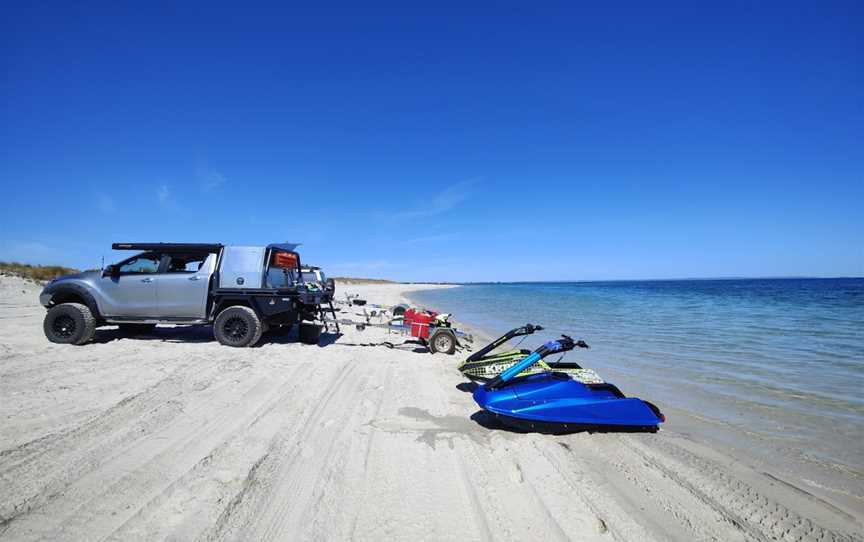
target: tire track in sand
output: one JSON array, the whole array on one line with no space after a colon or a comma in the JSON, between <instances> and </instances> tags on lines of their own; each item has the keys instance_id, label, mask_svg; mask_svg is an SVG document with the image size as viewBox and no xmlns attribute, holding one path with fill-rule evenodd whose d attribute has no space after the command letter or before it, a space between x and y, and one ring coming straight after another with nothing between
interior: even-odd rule
<instances>
[{"instance_id":1,"label":"tire track in sand","mask_svg":"<svg viewBox=\"0 0 864 542\"><path fill-rule=\"evenodd\" d=\"M303 446L297 446L276 477L275 491L270 496L273 507L265 510L252 533L253 538L261 540L274 540L288 537L305 538L301 534L291 530L290 526L303 524L300 518L307 516L322 496L322 479L332 458L335 446L342 443L342 435L360 425L352 422L361 413L356 407L364 389L375 374L370 372L364 372L361 379L343 378L334 388L316 414L305 427L299 439ZM321 423L325 415L337 417L338 421L331 419ZM333 404L333 397L338 397L342 400L341 404ZM330 521L336 521L336 515L330 515Z\"/></svg>"},{"instance_id":2,"label":"tire track in sand","mask_svg":"<svg viewBox=\"0 0 864 542\"><path fill-rule=\"evenodd\" d=\"M374 446L376 431L371 422L379 417L383 403L388 396L389 390L394 378L394 369L392 364L388 364L383 382L375 389L380 391L377 402L368 422L364 423L362 430L367 433L362 454L363 460L359 469L362 474L362 482L355 489L354 499L358 502L366 502L368 496L369 470L370 460ZM347 538L353 540L357 538L357 527L363 506L359 506L353 511Z\"/></svg>"},{"instance_id":3,"label":"tire track in sand","mask_svg":"<svg viewBox=\"0 0 864 542\"><path fill-rule=\"evenodd\" d=\"M315 436L320 427L323 414L329 411L332 402L349 380L356 367L350 361L333 368L335 378L331 385L324 387L324 392L305 401L307 414L296 424L286 428L277 435L270 451L257 468L244 493L228 513L222 515L214 528L201 536L198 540L226 540L265 539L261 532L253 536L248 530L265 528L274 537L278 532L279 526L293 505L293 494L286 489L293 486L290 478L300 476L293 471L304 467L297 462L302 457L303 450L299 444L310 441L310 436ZM305 389L321 389L316 385L310 385Z\"/></svg>"},{"instance_id":4,"label":"tire track in sand","mask_svg":"<svg viewBox=\"0 0 864 542\"><path fill-rule=\"evenodd\" d=\"M18 515L10 525L14 532L74 531L81 519L96 514L101 505L106 514L116 513L120 494L135 486L128 481L140 476L138 490L146 490L164 476L165 469L147 470L148 463L157 461L172 449L211 438L224 426L230 426L232 417L236 416L227 399L251 393L262 385L274 385L263 378L241 380L240 387L220 398L223 403L219 412L208 420L208 414L214 407L209 397L219 397L224 388L236 387L233 378L224 378L234 373L220 371L221 365L212 365L209 370L185 375L177 371L156 385L125 399L82 431L74 431L53 445L48 458L61 465L47 480L36 478L45 487L29 500L27 513ZM73 451L72 457L64 457L67 447ZM213 382L216 376L224 377L214 387ZM92 514L81 514L82 509L95 510ZM190 401L195 402L192 409L187 408ZM95 502L105 495L102 504Z\"/></svg>"},{"instance_id":5,"label":"tire track in sand","mask_svg":"<svg viewBox=\"0 0 864 542\"><path fill-rule=\"evenodd\" d=\"M572 493L576 494L595 517L600 531L606 531L616 540L624 541L635 540L663 540L672 539L699 540L710 538L707 532L687 528L684 534L666 531L658 525L653 529L654 533L661 529L660 539L635 519L634 509L627 509L627 504L633 495L628 495L626 499L621 499L619 495L610 494L610 485L607 478L610 472L615 472L615 465L610 464L608 456L604 455L600 447L581 439L576 444L566 437L558 437L553 440L544 441L537 446L538 453L551 463L556 472L568 485ZM639 501L638 506L642 508L650 507L663 508L655 502ZM583 453L577 458L573 452L575 448ZM664 510L667 514L670 510L667 506Z\"/></svg>"},{"instance_id":6,"label":"tire track in sand","mask_svg":"<svg viewBox=\"0 0 864 542\"><path fill-rule=\"evenodd\" d=\"M303 414L292 406L292 399L308 377L313 368L311 364L305 364L286 377L282 384L276 387L268 400L244 417L248 422L235 424L239 431L229 433L198 462L139 508L137 512L111 533L110 539L114 540L174 538L188 540L201 536L219 524L220 518L230 514L256 482L257 470L272 451L280 427ZM177 517L172 524L164 525L164 517ZM178 510L183 516L177 519Z\"/></svg>"},{"instance_id":7,"label":"tire track in sand","mask_svg":"<svg viewBox=\"0 0 864 542\"><path fill-rule=\"evenodd\" d=\"M637 456L643 464L661 473L690 494L712 509L753 540L818 541L862 541L860 535L853 533L838 533L822 527L763 495L713 462L697 455L668 440L654 439L648 444L633 438L620 438L622 449Z\"/></svg>"}]
</instances>

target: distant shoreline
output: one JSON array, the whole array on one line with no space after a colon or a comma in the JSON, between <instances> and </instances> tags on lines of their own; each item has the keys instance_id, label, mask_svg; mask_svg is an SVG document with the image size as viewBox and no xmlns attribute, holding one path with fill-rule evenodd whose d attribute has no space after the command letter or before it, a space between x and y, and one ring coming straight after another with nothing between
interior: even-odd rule
<instances>
[{"instance_id":1,"label":"distant shoreline","mask_svg":"<svg viewBox=\"0 0 864 542\"><path fill-rule=\"evenodd\" d=\"M797 280L864 280L864 276L815 277L811 276L781 276L779 277L706 277L684 278L661 278L639 279L599 279L565 280L486 281L446 282L424 281L390 281L397 284L418 285L426 284L459 286L470 285L509 285L532 284L572 284L595 283L628 283L651 282L694 282L701 281L705 282L720 281Z\"/></svg>"}]
</instances>

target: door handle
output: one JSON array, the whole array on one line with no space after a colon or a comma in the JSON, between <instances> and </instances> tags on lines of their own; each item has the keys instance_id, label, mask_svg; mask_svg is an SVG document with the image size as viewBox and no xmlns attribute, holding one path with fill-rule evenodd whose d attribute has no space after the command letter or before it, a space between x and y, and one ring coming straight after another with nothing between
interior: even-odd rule
<instances>
[{"instance_id":1,"label":"door handle","mask_svg":"<svg viewBox=\"0 0 864 542\"><path fill-rule=\"evenodd\" d=\"M192 276L187 279L191 281L196 281L200 280L200 277L196 276Z\"/></svg>"},{"instance_id":2,"label":"door handle","mask_svg":"<svg viewBox=\"0 0 864 542\"><path fill-rule=\"evenodd\" d=\"M153 281L153 279L151 278L145 278L140 280L142 281L140 282L147 283L152 283Z\"/></svg>"}]
</instances>

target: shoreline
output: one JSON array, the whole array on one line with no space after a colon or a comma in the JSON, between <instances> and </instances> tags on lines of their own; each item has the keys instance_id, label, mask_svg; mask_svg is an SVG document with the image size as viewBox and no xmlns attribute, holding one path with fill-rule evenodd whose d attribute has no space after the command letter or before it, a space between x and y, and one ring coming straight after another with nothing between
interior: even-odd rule
<instances>
[{"instance_id":1,"label":"shoreline","mask_svg":"<svg viewBox=\"0 0 864 542\"><path fill-rule=\"evenodd\" d=\"M716 419L702 416L688 409L666 405L662 408L669 420L661 429L660 434L664 433L676 439L687 439L696 447L709 451L725 464L740 466L739 475L763 492L772 493L779 484L807 500L816 499L825 508L840 517L860 525L864 520L864 502L860 494L852 493L841 487L845 471L831 473L836 467L813 463L790 457L782 458L783 449L767 455L759 446L766 446L764 437L754 433L744 434L741 429ZM474 346L481 347L505 331L492 332L465 320L456 319L460 325L482 339ZM446 312L446 307L428 306L433 310ZM851 471L853 475L860 479L864 473ZM792 496L787 502L798 504L798 500ZM424 306L408 294L413 303ZM632 382L627 386L622 386L623 391L632 386ZM425 290L412 290L416 294ZM637 377L630 376L625 382Z\"/></svg>"},{"instance_id":2,"label":"shoreline","mask_svg":"<svg viewBox=\"0 0 864 542\"><path fill-rule=\"evenodd\" d=\"M327 334L317 347L299 343L295 334L266 336L257 347L234 349L215 343L210 327L161 326L147 334L130 338L109 327L99 330L93 343L78 347L47 343L40 328L45 311L37 304L38 286L0 276L0 518L0 540L146 539L221 540L282 539L637 540L861 540L861 515L849 516L682 433L579 433L561 436L513 433L485 425L456 368L459 356L434 355L412 347L389 349L381 345L396 338L383 329L343 327L341 336ZM371 303L394 305L421 288L416 285L339 285L336 292L355 292ZM353 317L359 307L342 307L344 317Z\"/></svg>"}]
</instances>

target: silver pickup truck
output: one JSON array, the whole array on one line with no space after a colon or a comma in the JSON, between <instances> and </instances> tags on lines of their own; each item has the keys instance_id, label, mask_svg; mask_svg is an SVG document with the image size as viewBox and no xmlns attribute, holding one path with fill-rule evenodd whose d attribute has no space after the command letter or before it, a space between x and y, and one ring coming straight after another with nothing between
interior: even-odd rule
<instances>
[{"instance_id":1,"label":"silver pickup truck","mask_svg":"<svg viewBox=\"0 0 864 542\"><path fill-rule=\"evenodd\" d=\"M227 246L218 244L147 243L116 243L111 246L116 250L134 250L140 252L102 270L61 277L47 284L40 295L40 303L48 309L43 326L46 337L52 342L81 345L93 340L97 326L118 324L124 332L139 333L151 330L158 324L212 324L215 337L221 344L238 347L255 345L265 331L287 332L298 323L301 342L318 343L321 327L315 323L332 304L335 285L319 273L317 282L306 281L295 244L271 244L267 246Z\"/></svg>"}]
</instances>

